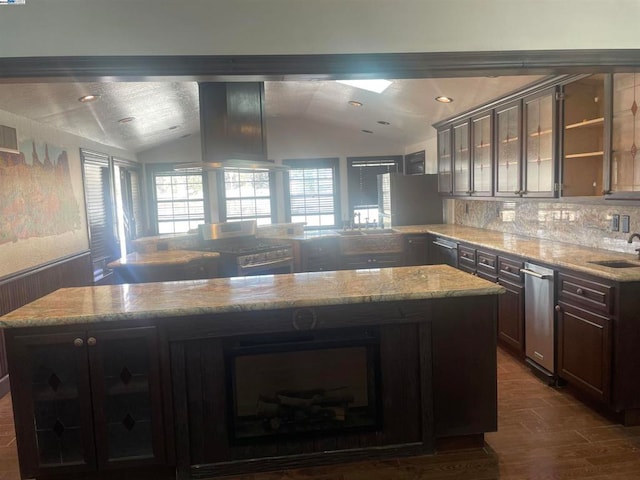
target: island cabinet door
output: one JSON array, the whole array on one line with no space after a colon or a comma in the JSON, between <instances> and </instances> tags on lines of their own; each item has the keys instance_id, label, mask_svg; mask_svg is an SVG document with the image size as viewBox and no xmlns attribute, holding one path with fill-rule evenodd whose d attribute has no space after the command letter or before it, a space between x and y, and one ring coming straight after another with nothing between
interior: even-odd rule
<instances>
[{"instance_id":1,"label":"island cabinet door","mask_svg":"<svg viewBox=\"0 0 640 480\"><path fill-rule=\"evenodd\" d=\"M69 333L15 336L8 336L9 357L16 360L9 363L13 405L14 409L17 443L22 477L37 477L47 474L58 474L62 476L94 470L96 466L92 424L91 397L87 352L85 348L85 332L69 332Z\"/></svg>"},{"instance_id":2,"label":"island cabinet door","mask_svg":"<svg viewBox=\"0 0 640 480\"><path fill-rule=\"evenodd\" d=\"M164 462L165 455L162 416L162 398L159 367L159 352L155 327L142 327L117 330L89 331L87 335L87 346L91 370L91 383L93 398L94 425L98 468L104 469L151 464L158 465Z\"/></svg>"}]
</instances>

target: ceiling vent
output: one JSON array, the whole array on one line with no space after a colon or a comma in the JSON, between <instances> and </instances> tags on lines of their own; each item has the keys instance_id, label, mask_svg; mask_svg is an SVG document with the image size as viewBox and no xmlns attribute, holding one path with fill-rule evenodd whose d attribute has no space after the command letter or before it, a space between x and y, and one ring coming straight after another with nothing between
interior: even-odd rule
<instances>
[{"instance_id":1,"label":"ceiling vent","mask_svg":"<svg viewBox=\"0 0 640 480\"><path fill-rule=\"evenodd\" d=\"M8 126L0 125L0 152L4 152L8 153L19 154L20 152L18 149L17 138L17 134L16 129Z\"/></svg>"}]
</instances>

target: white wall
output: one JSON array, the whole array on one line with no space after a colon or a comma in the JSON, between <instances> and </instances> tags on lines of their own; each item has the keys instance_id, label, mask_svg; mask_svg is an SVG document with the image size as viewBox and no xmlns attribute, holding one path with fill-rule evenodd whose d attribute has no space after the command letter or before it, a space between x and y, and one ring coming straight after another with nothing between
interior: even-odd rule
<instances>
[{"instance_id":1,"label":"white wall","mask_svg":"<svg viewBox=\"0 0 640 480\"><path fill-rule=\"evenodd\" d=\"M638 48L637 22L640 17L640 2L635 0L291 0L26 0L26 6L0 6L0 31L4 40L0 43L0 57L103 55L201 55L325 53L403 52Z\"/></svg>"}]
</instances>

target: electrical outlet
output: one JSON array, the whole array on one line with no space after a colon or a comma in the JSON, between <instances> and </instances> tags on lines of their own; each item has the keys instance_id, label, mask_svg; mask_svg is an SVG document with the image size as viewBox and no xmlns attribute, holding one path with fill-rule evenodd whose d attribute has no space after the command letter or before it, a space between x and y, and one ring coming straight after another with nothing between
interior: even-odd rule
<instances>
[{"instance_id":1,"label":"electrical outlet","mask_svg":"<svg viewBox=\"0 0 640 480\"><path fill-rule=\"evenodd\" d=\"M620 215L618 214L613 214L611 220L611 231L615 232L619 231L620 227Z\"/></svg>"},{"instance_id":2,"label":"electrical outlet","mask_svg":"<svg viewBox=\"0 0 640 480\"><path fill-rule=\"evenodd\" d=\"M630 219L629 215L622 215L621 218L622 223L621 230L622 228L622 233L629 233L630 231Z\"/></svg>"}]
</instances>

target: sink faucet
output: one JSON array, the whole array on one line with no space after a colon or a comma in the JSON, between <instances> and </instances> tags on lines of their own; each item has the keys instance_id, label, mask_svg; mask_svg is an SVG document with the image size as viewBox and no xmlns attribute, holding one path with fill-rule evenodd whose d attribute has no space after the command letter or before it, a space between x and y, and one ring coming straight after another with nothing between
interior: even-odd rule
<instances>
[{"instance_id":1,"label":"sink faucet","mask_svg":"<svg viewBox=\"0 0 640 480\"><path fill-rule=\"evenodd\" d=\"M636 237L637 238L640 240L640 234L638 233L632 233L627 240L630 245ZM640 260L640 248L634 250L638 253L638 257Z\"/></svg>"}]
</instances>

